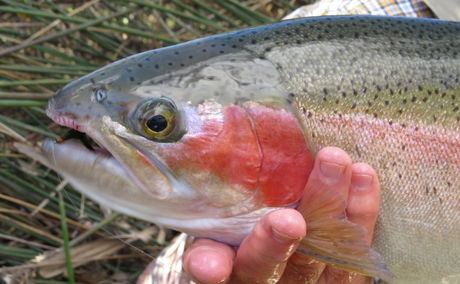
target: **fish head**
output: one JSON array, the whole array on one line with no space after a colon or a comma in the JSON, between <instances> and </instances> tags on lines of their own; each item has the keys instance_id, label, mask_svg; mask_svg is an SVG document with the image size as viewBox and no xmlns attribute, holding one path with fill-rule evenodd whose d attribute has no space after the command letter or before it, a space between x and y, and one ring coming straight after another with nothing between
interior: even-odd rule
<instances>
[{"instance_id":1,"label":"fish head","mask_svg":"<svg viewBox=\"0 0 460 284\"><path fill-rule=\"evenodd\" d=\"M135 193L150 200L153 207L163 208L162 213L174 211L180 218L194 216L217 216L226 217L244 214L265 207L277 207L293 205L299 200L312 166L312 159L300 125L292 108L289 94L283 89L277 69L270 62L247 51L210 56L190 61L191 54L196 54L189 44L154 52L142 53L116 62L90 74L66 86L51 99L47 113L57 123L84 132L109 152L137 188L141 189ZM184 57L171 60L179 51ZM75 172L68 175L79 175Z\"/></svg>"}]
</instances>

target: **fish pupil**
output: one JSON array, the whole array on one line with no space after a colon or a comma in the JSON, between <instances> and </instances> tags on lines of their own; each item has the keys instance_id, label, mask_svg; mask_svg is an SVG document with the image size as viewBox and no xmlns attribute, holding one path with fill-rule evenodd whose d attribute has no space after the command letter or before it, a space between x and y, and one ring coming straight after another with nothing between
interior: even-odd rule
<instances>
[{"instance_id":1,"label":"fish pupil","mask_svg":"<svg viewBox=\"0 0 460 284\"><path fill-rule=\"evenodd\" d=\"M166 119L163 115L156 115L147 120L147 124L148 128L155 132L160 132L167 128L168 124L167 120Z\"/></svg>"}]
</instances>

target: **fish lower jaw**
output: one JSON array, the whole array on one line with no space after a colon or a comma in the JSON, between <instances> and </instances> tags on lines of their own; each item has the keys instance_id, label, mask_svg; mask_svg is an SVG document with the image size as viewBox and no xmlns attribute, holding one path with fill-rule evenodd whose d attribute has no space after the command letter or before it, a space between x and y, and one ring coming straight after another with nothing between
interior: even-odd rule
<instances>
[{"instance_id":1,"label":"fish lower jaw","mask_svg":"<svg viewBox=\"0 0 460 284\"><path fill-rule=\"evenodd\" d=\"M266 207L245 214L233 216L225 218L212 217L206 218L182 219L154 218L153 222L188 234L197 237L209 238L235 246L239 245L246 236L251 232L255 225L263 216L272 211L279 209L275 207Z\"/></svg>"}]
</instances>

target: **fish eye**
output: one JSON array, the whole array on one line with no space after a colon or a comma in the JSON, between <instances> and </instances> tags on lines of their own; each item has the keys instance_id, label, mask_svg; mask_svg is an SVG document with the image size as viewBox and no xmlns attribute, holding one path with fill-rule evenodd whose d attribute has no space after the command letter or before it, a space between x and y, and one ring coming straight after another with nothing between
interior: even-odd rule
<instances>
[{"instance_id":1,"label":"fish eye","mask_svg":"<svg viewBox=\"0 0 460 284\"><path fill-rule=\"evenodd\" d=\"M99 88L97 88L94 90L94 94L97 102L101 102L105 100L107 96L107 93L105 89Z\"/></svg>"},{"instance_id":2,"label":"fish eye","mask_svg":"<svg viewBox=\"0 0 460 284\"><path fill-rule=\"evenodd\" d=\"M183 134L180 128L180 115L173 101L165 97L150 99L140 103L134 112L134 117L131 118L131 122L138 133L149 139L159 142L168 142L177 141Z\"/></svg>"},{"instance_id":3,"label":"fish eye","mask_svg":"<svg viewBox=\"0 0 460 284\"><path fill-rule=\"evenodd\" d=\"M159 114L160 115L155 115L149 119L147 120L146 124L149 129L155 132L160 132L164 130L168 127L168 120L163 115Z\"/></svg>"}]
</instances>

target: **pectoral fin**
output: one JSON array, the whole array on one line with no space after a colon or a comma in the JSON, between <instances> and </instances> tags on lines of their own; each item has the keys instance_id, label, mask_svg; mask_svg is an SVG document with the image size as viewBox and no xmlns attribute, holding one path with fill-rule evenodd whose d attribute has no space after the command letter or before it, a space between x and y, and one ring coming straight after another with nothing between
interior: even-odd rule
<instances>
[{"instance_id":1,"label":"pectoral fin","mask_svg":"<svg viewBox=\"0 0 460 284\"><path fill-rule=\"evenodd\" d=\"M347 203L344 196L332 190L309 190L304 197L308 204L304 215L307 222L307 235L302 241L297 251L310 257L329 264L346 271L354 272L387 280L394 277L385 264L381 256L367 244L367 230L361 226L348 221L346 215L345 211Z\"/></svg>"}]
</instances>

